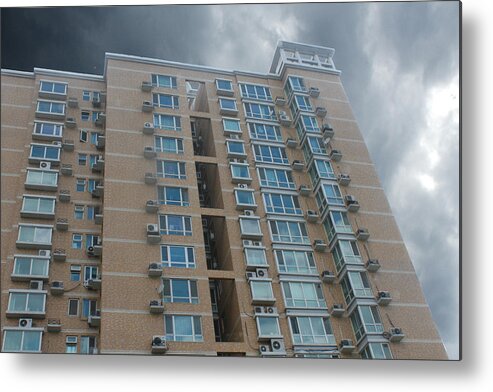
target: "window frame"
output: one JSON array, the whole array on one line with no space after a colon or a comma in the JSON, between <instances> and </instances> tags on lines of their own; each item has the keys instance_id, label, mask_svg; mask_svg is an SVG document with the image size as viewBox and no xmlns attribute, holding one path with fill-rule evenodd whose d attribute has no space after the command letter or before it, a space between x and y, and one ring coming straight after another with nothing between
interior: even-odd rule
<instances>
[{"instance_id":1,"label":"window frame","mask_svg":"<svg viewBox=\"0 0 493 392\"><path fill-rule=\"evenodd\" d=\"M44 196L38 195L24 194L22 197L22 201L20 213L22 217L22 215L30 216L40 218L53 218L55 214L56 198L52 196ZM26 210L26 200L37 200L37 210ZM42 201L51 201L51 211L40 211L40 208Z\"/></svg>"},{"instance_id":2,"label":"window frame","mask_svg":"<svg viewBox=\"0 0 493 392\"><path fill-rule=\"evenodd\" d=\"M317 268L314 254L312 250L284 249L274 249L274 255L276 263L277 268L280 274L310 275L318 275L318 270ZM292 258L295 262L295 264L287 264L287 253L292 253ZM300 264L300 258L298 257L302 252L304 255L304 260L306 267ZM297 267L295 269L289 268L290 265L294 265Z\"/></svg>"},{"instance_id":3,"label":"window frame","mask_svg":"<svg viewBox=\"0 0 493 392\"><path fill-rule=\"evenodd\" d=\"M161 130L181 132L182 131L181 122L181 117L176 115L167 114L161 113L154 113L153 116L153 125L155 129L159 129ZM173 126L168 126L165 121L162 121L165 119L171 119L173 124Z\"/></svg>"},{"instance_id":4,"label":"window frame","mask_svg":"<svg viewBox=\"0 0 493 392\"><path fill-rule=\"evenodd\" d=\"M177 88L177 80L176 76L165 75L159 74L151 74L151 82L152 86L160 88L178 89ZM160 83L164 80L161 79L167 79L165 78L169 79L169 83Z\"/></svg>"},{"instance_id":5,"label":"window frame","mask_svg":"<svg viewBox=\"0 0 493 392\"><path fill-rule=\"evenodd\" d=\"M60 162L61 154L61 145L50 144L32 143L30 145L29 160L31 163L36 162L46 161L54 163L58 163ZM42 157L33 156L33 152L35 147L44 147L44 156ZM58 153L56 158L50 158L46 157L48 149L56 149Z\"/></svg>"},{"instance_id":6,"label":"window frame","mask_svg":"<svg viewBox=\"0 0 493 392\"><path fill-rule=\"evenodd\" d=\"M61 140L63 136L64 127L64 123L59 123L46 121L34 120L33 128L32 137L35 138L50 140ZM50 133L43 133L44 128L50 128L51 125L54 132Z\"/></svg>"},{"instance_id":7,"label":"window frame","mask_svg":"<svg viewBox=\"0 0 493 392\"><path fill-rule=\"evenodd\" d=\"M53 226L51 225L32 224L26 223L19 223L18 230L17 245L42 246L47 246L52 247L53 231ZM34 228L33 242L25 241L21 241L21 228ZM46 242L36 241L36 232L39 230L49 230L49 241Z\"/></svg>"},{"instance_id":8,"label":"window frame","mask_svg":"<svg viewBox=\"0 0 493 392\"><path fill-rule=\"evenodd\" d=\"M166 235L189 236L193 236L192 217L187 215L171 214L159 214L159 227L161 235ZM169 217L181 217L181 224L182 230L173 230L168 228L169 224ZM187 231L187 224L191 228ZM186 223L188 219L188 224Z\"/></svg>"},{"instance_id":9,"label":"window frame","mask_svg":"<svg viewBox=\"0 0 493 392\"><path fill-rule=\"evenodd\" d=\"M306 225L305 221L288 220L278 219L268 219L268 224L270 236L273 243L285 243L299 245L310 245L310 239ZM279 224L285 224L286 228L281 229L287 229L289 233L287 234L280 234ZM297 225L300 235L296 235L291 232L292 228L292 225ZM300 237L300 241L293 241L293 239ZM287 236L291 240L285 240ZM273 231L274 226L277 233ZM302 234L304 230L305 235Z\"/></svg>"},{"instance_id":10,"label":"window frame","mask_svg":"<svg viewBox=\"0 0 493 392\"><path fill-rule=\"evenodd\" d=\"M222 121L221 119L224 134L242 134L241 123L239 119L226 117L222 117ZM238 129L231 129L226 126L227 121L228 122L233 122L237 124L238 125Z\"/></svg>"},{"instance_id":11,"label":"window frame","mask_svg":"<svg viewBox=\"0 0 493 392\"><path fill-rule=\"evenodd\" d=\"M323 294L322 284L319 282L285 280L280 282L285 306L286 308L305 309L327 309L327 306L325 298ZM307 296L309 290L307 286L314 286L313 291L317 296L316 300ZM294 292L302 294L302 297L295 297ZM296 284L300 286L294 290ZM311 303L316 303L312 306L310 306Z\"/></svg>"},{"instance_id":12,"label":"window frame","mask_svg":"<svg viewBox=\"0 0 493 392\"><path fill-rule=\"evenodd\" d=\"M50 188L54 190L58 187L58 178L59 174L57 170L43 169L31 168L27 168L25 185L29 187L46 187ZM41 173L41 182L37 183L28 181L30 180L34 179L29 177L31 173ZM45 177L45 173L48 173L50 178L53 178L53 174L55 179L54 183L47 183L43 182Z\"/></svg>"},{"instance_id":13,"label":"window frame","mask_svg":"<svg viewBox=\"0 0 493 392\"><path fill-rule=\"evenodd\" d=\"M284 143L280 127L278 125L248 121L247 124L250 140L256 140L270 142L277 142ZM264 133L265 137L261 137Z\"/></svg>"},{"instance_id":14,"label":"window frame","mask_svg":"<svg viewBox=\"0 0 493 392\"><path fill-rule=\"evenodd\" d=\"M52 100L46 99L38 99L36 105L36 110L35 110L37 114L42 114L59 117L64 117L66 114L66 103L61 101ZM40 109L40 104L44 104L42 103L49 103L49 111L41 110ZM61 112L51 110L58 105L62 108Z\"/></svg>"},{"instance_id":15,"label":"window frame","mask_svg":"<svg viewBox=\"0 0 493 392\"><path fill-rule=\"evenodd\" d=\"M180 105L179 104L179 98L177 95L162 93L153 93L152 95L152 99L153 107L160 108L175 109L179 109ZM171 101L170 103L166 103L161 100L167 99L168 97Z\"/></svg>"},{"instance_id":16,"label":"window frame","mask_svg":"<svg viewBox=\"0 0 493 392\"><path fill-rule=\"evenodd\" d=\"M37 256L29 255L14 255L14 259L12 272L11 276L13 280L24 280L39 279L43 280L49 278L50 258L46 257ZM33 274L34 264L39 262L45 264L41 267L43 274ZM20 265L24 260L29 260L29 273L23 273ZM39 267L35 268L39 270Z\"/></svg>"},{"instance_id":17,"label":"window frame","mask_svg":"<svg viewBox=\"0 0 493 392\"><path fill-rule=\"evenodd\" d=\"M251 118L261 120L273 121L277 122L277 117L276 113L274 109L274 105L261 102L243 102L244 113L246 118ZM266 110L264 109L268 109L268 115ZM255 107L259 110L254 110Z\"/></svg>"},{"instance_id":18,"label":"window frame","mask_svg":"<svg viewBox=\"0 0 493 392\"><path fill-rule=\"evenodd\" d=\"M296 345L314 345L335 346L336 343L332 327L330 323L330 317L326 316L288 316L288 322L293 344ZM313 323L313 319L321 319L323 328L325 333L322 335L315 335ZM299 319L308 319L310 325L311 335L301 333L302 327ZM316 342L315 339L318 336L320 340L323 335L325 341L320 341ZM295 333L293 323L296 322L296 326L299 333ZM329 332L327 329L328 326ZM299 335L299 338L296 336Z\"/></svg>"},{"instance_id":19,"label":"window frame","mask_svg":"<svg viewBox=\"0 0 493 392\"><path fill-rule=\"evenodd\" d=\"M44 290L36 290L14 289L10 289L9 292L9 296L7 309L6 313L18 316L26 315L37 316L42 316L46 314L46 308L47 292ZM16 295L22 295L25 294L26 296L25 304L23 309L13 309L12 307L14 302L12 298ZM33 310L29 308L29 302L32 297L36 297L38 296L42 296L41 310Z\"/></svg>"},{"instance_id":20,"label":"window frame","mask_svg":"<svg viewBox=\"0 0 493 392\"><path fill-rule=\"evenodd\" d=\"M289 166L289 159L287 155L285 146L278 145L274 145L262 143L251 143L252 148L255 162L270 164L279 165L285 165ZM268 147L269 155L263 155L264 149ZM279 157L273 155L273 150L278 150L279 154Z\"/></svg>"},{"instance_id":21,"label":"window frame","mask_svg":"<svg viewBox=\"0 0 493 392\"><path fill-rule=\"evenodd\" d=\"M196 262L195 248L193 246L179 245L171 244L173 245L163 244L161 247L161 263L163 267L174 268L187 268L194 269L197 267ZM171 252L173 248L183 248L183 254L186 262L178 262L172 260L172 252ZM165 260L164 251L166 252L166 256L167 260ZM192 255L192 257L189 256Z\"/></svg>"},{"instance_id":22,"label":"window frame","mask_svg":"<svg viewBox=\"0 0 493 392\"><path fill-rule=\"evenodd\" d=\"M159 204L165 205L169 205L186 207L190 206L190 202L189 197L188 188L181 187L177 186L161 185L157 185L157 200ZM179 190L180 198L179 200L172 199L168 199L167 189ZM160 196L165 196L163 197Z\"/></svg>"},{"instance_id":23,"label":"window frame","mask_svg":"<svg viewBox=\"0 0 493 392\"><path fill-rule=\"evenodd\" d=\"M297 216L303 216L303 211L300 204L297 194L267 191L262 191L262 198L264 206L266 213L271 214L275 214ZM292 206L286 206L286 202L285 198L290 198ZM278 197L281 205L275 205L273 197L276 198Z\"/></svg>"},{"instance_id":24,"label":"window frame","mask_svg":"<svg viewBox=\"0 0 493 392\"><path fill-rule=\"evenodd\" d=\"M199 302L198 287L197 280L191 279L179 278L172 277L168 278L162 279L163 285L163 303L179 303L198 304ZM173 291L178 288L173 287L179 282L186 282L187 296L180 296ZM169 295L166 295L166 291L169 291ZM194 290L196 295L194 296L193 294Z\"/></svg>"},{"instance_id":25,"label":"window frame","mask_svg":"<svg viewBox=\"0 0 493 392\"><path fill-rule=\"evenodd\" d=\"M63 97L67 95L68 85L69 84L65 82L46 80L40 80L39 88L38 93L52 94L58 96ZM43 88L43 84L47 83L45 84L51 84L53 85L51 91L49 90L44 90ZM59 92L55 91L55 89L56 85L60 85L64 87L64 92Z\"/></svg>"},{"instance_id":26,"label":"window frame","mask_svg":"<svg viewBox=\"0 0 493 392\"><path fill-rule=\"evenodd\" d=\"M176 154L180 154L180 155L184 153L184 146L183 139L174 137L158 135L154 135L154 151L161 153ZM174 149L167 149L165 141L173 141L174 145Z\"/></svg>"},{"instance_id":27,"label":"window frame","mask_svg":"<svg viewBox=\"0 0 493 392\"><path fill-rule=\"evenodd\" d=\"M292 171L287 169L269 167L257 166L257 173L259 180L261 188L285 189L286 190L296 190L296 185L293 178ZM267 171L272 170L276 178L276 182L277 186L274 186L274 182L268 178L267 173ZM279 172L285 173L286 181L279 179ZM285 184L288 185L284 187L279 186L281 184Z\"/></svg>"},{"instance_id":28,"label":"window frame","mask_svg":"<svg viewBox=\"0 0 493 392\"><path fill-rule=\"evenodd\" d=\"M202 317L197 315L184 315L166 314L164 317L165 331L165 335L167 340L171 341L182 342L203 342L204 340L202 324ZM192 333L191 335L177 334L176 331L176 318L190 318L190 325ZM171 334L168 330L168 320L171 319L172 330ZM200 329L198 334L196 330L198 325ZM186 337L186 339L181 338L177 340L177 337ZM187 338L190 337L190 339Z\"/></svg>"},{"instance_id":29,"label":"window frame","mask_svg":"<svg viewBox=\"0 0 493 392\"><path fill-rule=\"evenodd\" d=\"M42 343L42 339L44 330L43 328L29 328L7 327L3 327L3 333L2 352L11 352L32 353L36 353L41 352ZM25 339L25 333L37 333L39 337L39 342L37 350L28 350L22 349L24 345ZM5 347L8 340L8 336L9 332L21 332L22 334L20 341L20 346L19 344L20 349L16 350L10 350Z\"/></svg>"},{"instance_id":30,"label":"window frame","mask_svg":"<svg viewBox=\"0 0 493 392\"><path fill-rule=\"evenodd\" d=\"M186 171L186 166L185 162L175 161L174 160L158 159L156 162L156 172L158 177L163 178L167 178L178 179L182 180L187 178ZM176 169L177 167L178 174L166 174L165 167L169 163L176 164ZM183 169L183 174L182 171L182 167Z\"/></svg>"},{"instance_id":31,"label":"window frame","mask_svg":"<svg viewBox=\"0 0 493 392\"><path fill-rule=\"evenodd\" d=\"M267 102L273 102L271 91L269 86L259 85L257 84L241 82L239 84L240 94L242 98L249 99L257 100ZM253 92L248 90L253 88Z\"/></svg>"}]
</instances>

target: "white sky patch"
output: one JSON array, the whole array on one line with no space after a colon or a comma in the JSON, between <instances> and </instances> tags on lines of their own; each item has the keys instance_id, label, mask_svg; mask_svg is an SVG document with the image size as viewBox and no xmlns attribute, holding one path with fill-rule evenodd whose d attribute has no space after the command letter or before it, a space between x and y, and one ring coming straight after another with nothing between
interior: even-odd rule
<instances>
[{"instance_id":1,"label":"white sky patch","mask_svg":"<svg viewBox=\"0 0 493 392\"><path fill-rule=\"evenodd\" d=\"M427 174L423 173L418 175L418 179L420 182L423 188L424 188L428 191L434 191L437 185L434 178Z\"/></svg>"}]
</instances>

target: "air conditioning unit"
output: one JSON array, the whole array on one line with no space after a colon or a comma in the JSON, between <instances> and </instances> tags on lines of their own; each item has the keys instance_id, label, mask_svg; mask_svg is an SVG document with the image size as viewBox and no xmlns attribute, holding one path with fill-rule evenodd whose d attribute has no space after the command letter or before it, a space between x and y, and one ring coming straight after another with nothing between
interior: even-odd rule
<instances>
[{"instance_id":1,"label":"air conditioning unit","mask_svg":"<svg viewBox=\"0 0 493 392\"><path fill-rule=\"evenodd\" d=\"M41 161L40 164L40 168L43 169L51 169L51 162Z\"/></svg>"},{"instance_id":2,"label":"air conditioning unit","mask_svg":"<svg viewBox=\"0 0 493 392\"><path fill-rule=\"evenodd\" d=\"M368 230L365 228L359 228L356 232L356 236L358 240L364 241L368 240L370 235Z\"/></svg>"},{"instance_id":3,"label":"air conditioning unit","mask_svg":"<svg viewBox=\"0 0 493 392\"><path fill-rule=\"evenodd\" d=\"M243 240L243 246L251 246L253 245L253 241L249 240Z\"/></svg>"},{"instance_id":4,"label":"air conditioning unit","mask_svg":"<svg viewBox=\"0 0 493 392\"><path fill-rule=\"evenodd\" d=\"M305 185L300 185L298 189L298 193L299 192L301 196L309 196L311 192L311 188L309 186Z\"/></svg>"},{"instance_id":5,"label":"air conditioning unit","mask_svg":"<svg viewBox=\"0 0 493 392\"><path fill-rule=\"evenodd\" d=\"M254 216L254 211L252 210L244 210L244 215L247 216Z\"/></svg>"},{"instance_id":6,"label":"air conditioning unit","mask_svg":"<svg viewBox=\"0 0 493 392\"><path fill-rule=\"evenodd\" d=\"M78 338L77 336L66 336L66 343L69 344L77 344Z\"/></svg>"},{"instance_id":7,"label":"air conditioning unit","mask_svg":"<svg viewBox=\"0 0 493 392\"><path fill-rule=\"evenodd\" d=\"M50 257L51 255L51 254L50 250L39 250L38 255L44 257Z\"/></svg>"},{"instance_id":8,"label":"air conditioning unit","mask_svg":"<svg viewBox=\"0 0 493 392\"><path fill-rule=\"evenodd\" d=\"M286 354L284 339L278 338L280 339L271 339L270 343L271 349L272 352L278 354Z\"/></svg>"},{"instance_id":9,"label":"air conditioning unit","mask_svg":"<svg viewBox=\"0 0 493 392\"><path fill-rule=\"evenodd\" d=\"M153 128L153 127L152 123L148 122L145 122L144 124L144 128L148 129Z\"/></svg>"},{"instance_id":10,"label":"air conditioning unit","mask_svg":"<svg viewBox=\"0 0 493 392\"><path fill-rule=\"evenodd\" d=\"M366 263L366 269L370 272L376 272L380 267L380 265L378 259L369 259Z\"/></svg>"},{"instance_id":11,"label":"air conditioning unit","mask_svg":"<svg viewBox=\"0 0 493 392\"><path fill-rule=\"evenodd\" d=\"M39 280L31 280L29 283L29 289L32 290L42 290L43 288L43 281Z\"/></svg>"},{"instance_id":12,"label":"air conditioning unit","mask_svg":"<svg viewBox=\"0 0 493 392\"><path fill-rule=\"evenodd\" d=\"M150 234L159 234L159 228L157 224L147 224L147 233Z\"/></svg>"},{"instance_id":13,"label":"air conditioning unit","mask_svg":"<svg viewBox=\"0 0 493 392\"><path fill-rule=\"evenodd\" d=\"M259 346L259 350L261 354L268 353L272 352L271 351L271 347L270 344L260 344Z\"/></svg>"},{"instance_id":14,"label":"air conditioning unit","mask_svg":"<svg viewBox=\"0 0 493 392\"><path fill-rule=\"evenodd\" d=\"M31 328L33 325L33 320L29 318L21 318L20 320L19 318L18 326L24 328Z\"/></svg>"},{"instance_id":15,"label":"air conditioning unit","mask_svg":"<svg viewBox=\"0 0 493 392\"><path fill-rule=\"evenodd\" d=\"M53 146L54 145L61 146L62 144L62 142L58 141L52 141Z\"/></svg>"},{"instance_id":16,"label":"air conditioning unit","mask_svg":"<svg viewBox=\"0 0 493 392\"><path fill-rule=\"evenodd\" d=\"M257 268L256 270L256 274L258 278L268 278L268 269L264 268Z\"/></svg>"},{"instance_id":17,"label":"air conditioning unit","mask_svg":"<svg viewBox=\"0 0 493 392\"><path fill-rule=\"evenodd\" d=\"M278 314L278 312L277 307L271 306L268 306L264 307L264 312L268 314L275 315L273 314Z\"/></svg>"},{"instance_id":18,"label":"air conditioning unit","mask_svg":"<svg viewBox=\"0 0 493 392\"><path fill-rule=\"evenodd\" d=\"M254 309L254 313L256 314L260 314L265 313L265 307L263 306L256 306Z\"/></svg>"},{"instance_id":19,"label":"air conditioning unit","mask_svg":"<svg viewBox=\"0 0 493 392\"><path fill-rule=\"evenodd\" d=\"M345 311L344 306L341 304L334 304L332 307L330 312L331 316L336 317L341 317L344 315Z\"/></svg>"},{"instance_id":20,"label":"air conditioning unit","mask_svg":"<svg viewBox=\"0 0 493 392\"><path fill-rule=\"evenodd\" d=\"M322 281L326 283L333 283L335 280L335 275L333 272L329 271L323 271L321 275Z\"/></svg>"},{"instance_id":21,"label":"air conditioning unit","mask_svg":"<svg viewBox=\"0 0 493 392\"><path fill-rule=\"evenodd\" d=\"M256 272L250 271L248 272L246 272L246 277L247 281L248 281L253 278L256 278L257 276Z\"/></svg>"},{"instance_id":22,"label":"air conditioning unit","mask_svg":"<svg viewBox=\"0 0 493 392\"><path fill-rule=\"evenodd\" d=\"M166 338L165 336L153 336L152 341L152 352L155 353L163 353L167 351L167 347Z\"/></svg>"},{"instance_id":23,"label":"air conditioning unit","mask_svg":"<svg viewBox=\"0 0 493 392\"><path fill-rule=\"evenodd\" d=\"M352 340L348 339L342 339L339 345L339 349L341 353L349 353L353 351L355 347L354 346Z\"/></svg>"},{"instance_id":24,"label":"air conditioning unit","mask_svg":"<svg viewBox=\"0 0 493 392\"><path fill-rule=\"evenodd\" d=\"M347 174L339 174L338 179L339 184L343 186L348 186L351 180L350 176Z\"/></svg>"},{"instance_id":25,"label":"air conditioning unit","mask_svg":"<svg viewBox=\"0 0 493 392\"><path fill-rule=\"evenodd\" d=\"M377 298L377 303L382 306L387 306L392 300L392 296L391 298L390 292L386 291L378 291Z\"/></svg>"},{"instance_id":26,"label":"air conditioning unit","mask_svg":"<svg viewBox=\"0 0 493 392\"><path fill-rule=\"evenodd\" d=\"M231 134L227 137L230 139L234 139L236 140L240 139L239 135L235 134Z\"/></svg>"},{"instance_id":27,"label":"air conditioning unit","mask_svg":"<svg viewBox=\"0 0 493 392\"><path fill-rule=\"evenodd\" d=\"M141 89L146 92L151 91L153 87L152 83L148 81L143 81L141 85Z\"/></svg>"},{"instance_id":28,"label":"air conditioning unit","mask_svg":"<svg viewBox=\"0 0 493 392\"><path fill-rule=\"evenodd\" d=\"M281 117L285 116L286 118L287 114L286 111L279 111L279 116Z\"/></svg>"},{"instance_id":29,"label":"air conditioning unit","mask_svg":"<svg viewBox=\"0 0 493 392\"><path fill-rule=\"evenodd\" d=\"M400 342L405 336L405 335L401 328L395 327L394 327L390 329L390 331L388 339L392 342Z\"/></svg>"},{"instance_id":30,"label":"air conditioning unit","mask_svg":"<svg viewBox=\"0 0 493 392\"><path fill-rule=\"evenodd\" d=\"M313 246L315 250L321 252L325 251L325 250L327 246L324 242L324 241L320 239L315 239L313 243Z\"/></svg>"},{"instance_id":31,"label":"air conditioning unit","mask_svg":"<svg viewBox=\"0 0 493 392\"><path fill-rule=\"evenodd\" d=\"M244 189L248 189L248 185L246 184L238 184L238 187Z\"/></svg>"}]
</instances>

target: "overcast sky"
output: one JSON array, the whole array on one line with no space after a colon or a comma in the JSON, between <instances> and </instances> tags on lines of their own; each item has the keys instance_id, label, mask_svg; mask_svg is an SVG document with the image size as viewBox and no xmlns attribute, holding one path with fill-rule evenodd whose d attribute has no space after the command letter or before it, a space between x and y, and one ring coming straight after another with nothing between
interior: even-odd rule
<instances>
[{"instance_id":1,"label":"overcast sky","mask_svg":"<svg viewBox=\"0 0 493 392\"><path fill-rule=\"evenodd\" d=\"M35 67L101 74L103 70L104 52L123 53L234 69L267 72L278 40L289 40L335 48L334 63L342 72L342 81L409 251L428 302L450 358L458 358L459 337L458 333L459 195L459 10L458 2L422 2L418 3L378 3L182 6L32 9L1 9L1 67L30 71Z\"/></svg>"}]
</instances>

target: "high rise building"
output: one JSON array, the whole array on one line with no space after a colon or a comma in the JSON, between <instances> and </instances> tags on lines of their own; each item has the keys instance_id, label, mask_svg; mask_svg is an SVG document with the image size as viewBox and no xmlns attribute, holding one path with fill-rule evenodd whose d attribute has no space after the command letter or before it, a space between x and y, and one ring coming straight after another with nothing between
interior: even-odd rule
<instances>
[{"instance_id":1,"label":"high rise building","mask_svg":"<svg viewBox=\"0 0 493 392\"><path fill-rule=\"evenodd\" d=\"M7 352L197 355L216 356L447 359L411 262L353 114L333 60L334 49L290 42L279 42L269 73L239 72L148 58L106 53L103 76L34 68L34 72L2 70L1 170L2 192L2 315L2 351Z\"/></svg>"}]
</instances>

